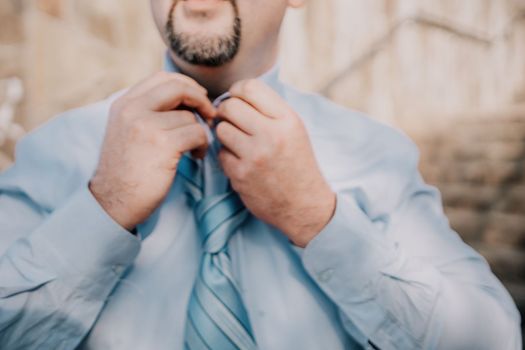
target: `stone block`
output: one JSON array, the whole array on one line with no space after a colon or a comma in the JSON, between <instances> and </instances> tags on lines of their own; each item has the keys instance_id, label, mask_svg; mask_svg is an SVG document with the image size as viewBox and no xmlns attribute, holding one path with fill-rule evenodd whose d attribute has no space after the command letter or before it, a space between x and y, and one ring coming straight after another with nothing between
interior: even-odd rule
<instances>
[{"instance_id":1,"label":"stone block","mask_svg":"<svg viewBox=\"0 0 525 350\"><path fill-rule=\"evenodd\" d=\"M465 183L480 184L486 183L486 179L489 173L489 165L483 161L478 160L474 161L467 161L459 163L456 163L456 167L455 171L450 171L449 174L457 174L455 178L450 178L449 181L456 181Z\"/></svg>"},{"instance_id":2,"label":"stone block","mask_svg":"<svg viewBox=\"0 0 525 350\"><path fill-rule=\"evenodd\" d=\"M479 211L486 210L492 206L498 195L501 191L499 187L495 186L478 185L465 183L458 183L452 184L442 184L437 186L441 191L444 203L447 207L460 208L467 208Z\"/></svg>"},{"instance_id":3,"label":"stone block","mask_svg":"<svg viewBox=\"0 0 525 350\"><path fill-rule=\"evenodd\" d=\"M487 143L484 148L485 152L484 156L488 159L493 160L525 160L525 141L509 141L505 142L495 142Z\"/></svg>"},{"instance_id":4,"label":"stone block","mask_svg":"<svg viewBox=\"0 0 525 350\"><path fill-rule=\"evenodd\" d=\"M502 247L500 246L496 247L485 245L478 245L473 247L480 252L488 261L493 271L499 278L508 282L520 282L525 281L525 252L521 249L509 247Z\"/></svg>"},{"instance_id":5,"label":"stone block","mask_svg":"<svg viewBox=\"0 0 525 350\"><path fill-rule=\"evenodd\" d=\"M444 182L444 171L443 167L438 164L433 163L429 162L419 163L419 169L424 179L427 183L436 185Z\"/></svg>"},{"instance_id":6,"label":"stone block","mask_svg":"<svg viewBox=\"0 0 525 350\"><path fill-rule=\"evenodd\" d=\"M525 213L517 214L511 214L499 212L490 212L487 222L485 229L484 227L483 241L490 245L505 245L525 248Z\"/></svg>"},{"instance_id":7,"label":"stone block","mask_svg":"<svg viewBox=\"0 0 525 350\"><path fill-rule=\"evenodd\" d=\"M463 137L475 140L483 140L484 142L497 141L502 141L519 142L525 140L525 121L507 121L503 120L498 123L497 119L490 122L482 121L478 123L469 122L464 124L458 123L453 131L455 137Z\"/></svg>"},{"instance_id":8,"label":"stone block","mask_svg":"<svg viewBox=\"0 0 525 350\"><path fill-rule=\"evenodd\" d=\"M469 209L445 207L445 211L446 215L449 220L451 226L465 241L470 242L478 242L481 238L481 234L483 230L482 221L484 213L478 211Z\"/></svg>"},{"instance_id":9,"label":"stone block","mask_svg":"<svg viewBox=\"0 0 525 350\"><path fill-rule=\"evenodd\" d=\"M487 144L482 142L471 140L463 140L460 142L454 143L454 147L452 151L449 156L459 161L466 161L477 160L482 159L486 157ZM455 142L452 138L449 142Z\"/></svg>"},{"instance_id":10,"label":"stone block","mask_svg":"<svg viewBox=\"0 0 525 350\"><path fill-rule=\"evenodd\" d=\"M500 194L497 199L497 203L494 203L493 208L498 211L509 213L520 213L525 215L525 181L520 184L500 189Z\"/></svg>"},{"instance_id":11,"label":"stone block","mask_svg":"<svg viewBox=\"0 0 525 350\"><path fill-rule=\"evenodd\" d=\"M524 165L522 161L519 160L515 161L503 161L500 160L496 161L487 161L485 164L486 173L485 174L484 183L491 184L495 184L502 185L514 183L518 182Z\"/></svg>"},{"instance_id":12,"label":"stone block","mask_svg":"<svg viewBox=\"0 0 525 350\"><path fill-rule=\"evenodd\" d=\"M464 183L480 185L503 185L516 183L520 181L521 174L523 166L523 162L519 161L495 160L473 160L471 161L457 161L437 162L436 166L440 166L447 170L442 173L443 182L452 183Z\"/></svg>"}]
</instances>

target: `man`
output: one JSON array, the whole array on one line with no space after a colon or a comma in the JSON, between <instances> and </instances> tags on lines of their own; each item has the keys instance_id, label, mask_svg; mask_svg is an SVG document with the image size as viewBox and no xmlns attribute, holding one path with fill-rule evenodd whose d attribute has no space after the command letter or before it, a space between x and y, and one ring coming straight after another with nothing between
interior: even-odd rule
<instances>
[{"instance_id":1,"label":"man","mask_svg":"<svg viewBox=\"0 0 525 350\"><path fill-rule=\"evenodd\" d=\"M2 349L428 349L521 349L520 319L513 302L480 255L463 243L450 228L442 210L438 191L423 182L417 170L417 149L406 137L359 114L341 108L320 97L296 91L278 81L276 63L279 29L287 7L300 7L304 0L151 0L154 19L168 47L166 70L104 101L63 114L27 136L18 145L15 165L0 176L0 343Z\"/></svg>"}]
</instances>

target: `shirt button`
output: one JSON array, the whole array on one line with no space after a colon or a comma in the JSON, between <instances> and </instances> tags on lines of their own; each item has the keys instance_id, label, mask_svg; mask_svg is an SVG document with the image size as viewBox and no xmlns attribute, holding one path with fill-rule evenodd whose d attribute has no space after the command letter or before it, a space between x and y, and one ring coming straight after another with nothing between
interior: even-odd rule
<instances>
[{"instance_id":1,"label":"shirt button","mask_svg":"<svg viewBox=\"0 0 525 350\"><path fill-rule=\"evenodd\" d=\"M112 266L112 270L117 274L119 275L122 274L125 268L125 266L118 264Z\"/></svg>"},{"instance_id":2,"label":"shirt button","mask_svg":"<svg viewBox=\"0 0 525 350\"><path fill-rule=\"evenodd\" d=\"M318 277L321 282L327 282L332 278L334 270L332 268L328 268L318 273Z\"/></svg>"}]
</instances>

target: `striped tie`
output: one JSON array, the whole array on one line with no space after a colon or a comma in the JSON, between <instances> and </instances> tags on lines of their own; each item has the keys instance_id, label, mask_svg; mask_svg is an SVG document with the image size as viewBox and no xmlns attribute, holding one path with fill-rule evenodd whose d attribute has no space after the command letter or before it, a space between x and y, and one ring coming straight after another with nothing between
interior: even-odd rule
<instances>
[{"instance_id":1,"label":"striped tie","mask_svg":"<svg viewBox=\"0 0 525 350\"><path fill-rule=\"evenodd\" d=\"M178 168L178 173L184 181L185 190L192 204L196 220L203 244L203 253L197 277L191 295L188 307L185 335L185 349L196 350L218 349L219 350L256 349L256 347L246 309L244 308L237 284L232 275L231 263L227 246L229 238L248 216L248 212L245 208L239 197L228 184L228 190L224 193L204 195L204 172L202 166L188 155L184 155L181 159Z\"/></svg>"}]
</instances>

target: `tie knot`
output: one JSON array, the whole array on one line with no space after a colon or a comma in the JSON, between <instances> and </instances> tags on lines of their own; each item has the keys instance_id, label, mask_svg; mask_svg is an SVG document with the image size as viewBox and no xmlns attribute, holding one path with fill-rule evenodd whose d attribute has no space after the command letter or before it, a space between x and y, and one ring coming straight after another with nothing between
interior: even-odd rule
<instances>
[{"instance_id":1,"label":"tie knot","mask_svg":"<svg viewBox=\"0 0 525 350\"><path fill-rule=\"evenodd\" d=\"M204 180L204 174L203 167L198 161L191 158L187 155L184 155L179 162L178 173L182 177L185 190L191 201L194 211L196 222L203 241L203 248L205 252L212 254L217 253L224 250L231 236L247 217L248 213L237 193L232 190L229 185L227 191L218 194L212 193L204 195L204 189L206 182L212 183L211 179Z\"/></svg>"},{"instance_id":2,"label":"tie knot","mask_svg":"<svg viewBox=\"0 0 525 350\"><path fill-rule=\"evenodd\" d=\"M248 213L238 195L234 191L206 197L195 204L195 216L199 231L203 240L203 248L205 252L213 254L224 250L231 236L246 218Z\"/></svg>"}]
</instances>

